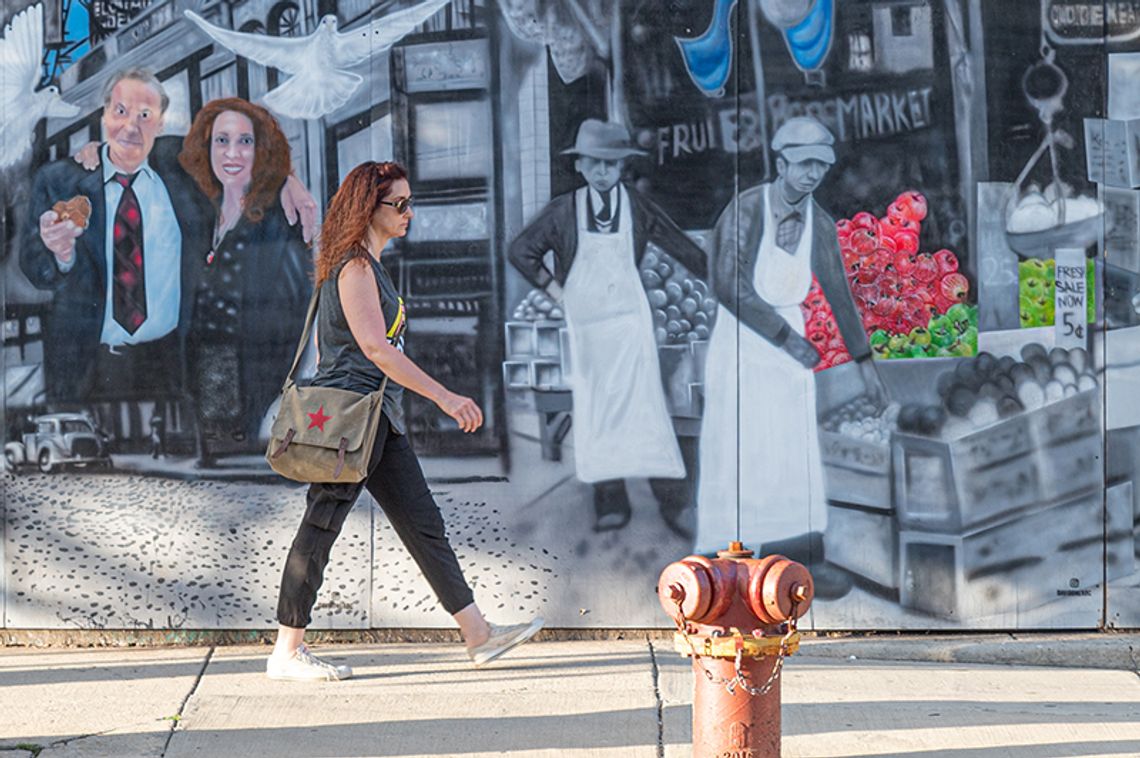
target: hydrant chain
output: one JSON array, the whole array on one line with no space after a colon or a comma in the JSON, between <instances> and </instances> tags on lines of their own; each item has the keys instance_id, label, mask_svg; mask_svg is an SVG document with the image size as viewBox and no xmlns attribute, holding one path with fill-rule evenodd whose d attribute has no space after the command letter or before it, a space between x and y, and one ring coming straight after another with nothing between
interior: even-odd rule
<instances>
[{"instance_id":1,"label":"hydrant chain","mask_svg":"<svg viewBox=\"0 0 1140 758\"><path fill-rule=\"evenodd\" d=\"M690 649L693 661L697 663L707 679L715 684L723 684L729 694L734 694L737 686L752 696L761 696L767 694L780 676L784 659L788 654L788 644L797 631L795 611L800 599L797 596L792 603L792 616L787 625L787 631L780 642L773 671L764 684L758 688L750 686L743 671L742 664L744 650L742 638L738 637L734 668L735 676L731 679L714 676L704 665L687 629L688 623L682 608L683 598L674 598L677 608L677 625L680 633Z\"/></svg>"}]
</instances>

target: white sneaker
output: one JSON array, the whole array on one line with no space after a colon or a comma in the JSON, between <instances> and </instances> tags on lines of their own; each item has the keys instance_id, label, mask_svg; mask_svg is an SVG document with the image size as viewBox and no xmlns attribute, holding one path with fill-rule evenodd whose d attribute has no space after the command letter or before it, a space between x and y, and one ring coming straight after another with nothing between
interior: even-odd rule
<instances>
[{"instance_id":1,"label":"white sneaker","mask_svg":"<svg viewBox=\"0 0 1140 758\"><path fill-rule=\"evenodd\" d=\"M487 641L477 647L468 649L468 654L476 667L480 667L494 660L515 647L529 640L542 628L544 621L540 616L529 622L515 625L501 626L490 624L491 634Z\"/></svg>"},{"instance_id":2,"label":"white sneaker","mask_svg":"<svg viewBox=\"0 0 1140 758\"><path fill-rule=\"evenodd\" d=\"M272 654L267 661L267 675L270 679L296 681L337 681L352 678L352 669L346 665L335 665L322 660L313 655L303 643L290 657L286 658Z\"/></svg>"}]
</instances>

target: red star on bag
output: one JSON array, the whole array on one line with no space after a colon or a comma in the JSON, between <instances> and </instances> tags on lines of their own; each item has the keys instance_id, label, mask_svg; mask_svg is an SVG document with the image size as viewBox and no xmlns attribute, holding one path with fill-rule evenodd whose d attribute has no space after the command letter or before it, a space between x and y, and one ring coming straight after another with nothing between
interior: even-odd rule
<instances>
[{"instance_id":1,"label":"red star on bag","mask_svg":"<svg viewBox=\"0 0 1140 758\"><path fill-rule=\"evenodd\" d=\"M322 431L325 431L324 426L325 423L333 417L324 414L323 405L321 405L316 413L310 413L306 414L310 417L311 423L307 429L318 428Z\"/></svg>"}]
</instances>

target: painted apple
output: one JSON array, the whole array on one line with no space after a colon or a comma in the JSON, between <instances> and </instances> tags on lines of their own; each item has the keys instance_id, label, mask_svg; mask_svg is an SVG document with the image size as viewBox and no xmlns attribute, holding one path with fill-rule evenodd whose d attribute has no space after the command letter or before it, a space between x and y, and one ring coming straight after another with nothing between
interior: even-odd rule
<instances>
[{"instance_id":1,"label":"painted apple","mask_svg":"<svg viewBox=\"0 0 1140 758\"><path fill-rule=\"evenodd\" d=\"M928 206L926 199L922 194L916 191L908 191L902 193L896 198L895 203L902 207L904 213L907 218L916 222L920 222L927 216Z\"/></svg>"},{"instance_id":2,"label":"painted apple","mask_svg":"<svg viewBox=\"0 0 1140 758\"><path fill-rule=\"evenodd\" d=\"M853 251L862 256L870 255L878 246L878 234L871 228L861 227L853 231L849 239L849 245Z\"/></svg>"},{"instance_id":3,"label":"painted apple","mask_svg":"<svg viewBox=\"0 0 1140 758\"><path fill-rule=\"evenodd\" d=\"M946 299L956 303L961 303L965 301L969 290L969 283L966 277L959 273L951 273L942 277L940 284L939 291Z\"/></svg>"},{"instance_id":4,"label":"painted apple","mask_svg":"<svg viewBox=\"0 0 1140 758\"><path fill-rule=\"evenodd\" d=\"M915 232L905 229L900 229L892 235L899 252L904 252L914 254L919 252L919 237Z\"/></svg>"},{"instance_id":5,"label":"painted apple","mask_svg":"<svg viewBox=\"0 0 1140 758\"><path fill-rule=\"evenodd\" d=\"M924 284L929 284L939 277L938 265L931 254L927 253L922 253L916 256L914 269L912 275L917 281Z\"/></svg>"},{"instance_id":6,"label":"painted apple","mask_svg":"<svg viewBox=\"0 0 1140 758\"><path fill-rule=\"evenodd\" d=\"M959 262L957 257L952 251L945 249L941 249L933 254L934 259L938 264L939 272L943 275L959 271Z\"/></svg>"}]
</instances>

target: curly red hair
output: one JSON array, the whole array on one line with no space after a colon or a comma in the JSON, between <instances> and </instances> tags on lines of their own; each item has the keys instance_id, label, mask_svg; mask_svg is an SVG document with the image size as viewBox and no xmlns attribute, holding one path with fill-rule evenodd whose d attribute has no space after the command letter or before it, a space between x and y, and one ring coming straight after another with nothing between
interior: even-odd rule
<instances>
[{"instance_id":1,"label":"curly red hair","mask_svg":"<svg viewBox=\"0 0 1140 758\"><path fill-rule=\"evenodd\" d=\"M254 126L255 153L250 185L242 202L243 215L255 223L261 220L266 209L277 203L280 191L291 170L290 146L276 119L264 108L240 98L220 98L206 103L196 115L188 133L183 140L183 148L179 156L179 162L206 196L218 207L223 187L211 168L210 151L213 125L218 116L227 111L233 111L248 117Z\"/></svg>"},{"instance_id":2,"label":"curly red hair","mask_svg":"<svg viewBox=\"0 0 1140 758\"><path fill-rule=\"evenodd\" d=\"M378 162L368 161L353 168L342 182L330 202L322 223L315 269L316 286L320 286L340 264L354 258L362 258L368 255L364 245L371 220L382 199L386 197L393 183L408 178L406 170L396 162Z\"/></svg>"}]
</instances>

